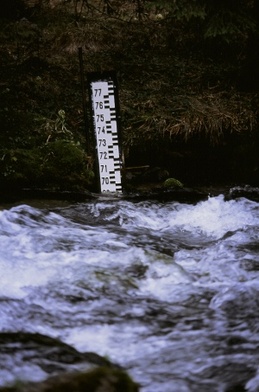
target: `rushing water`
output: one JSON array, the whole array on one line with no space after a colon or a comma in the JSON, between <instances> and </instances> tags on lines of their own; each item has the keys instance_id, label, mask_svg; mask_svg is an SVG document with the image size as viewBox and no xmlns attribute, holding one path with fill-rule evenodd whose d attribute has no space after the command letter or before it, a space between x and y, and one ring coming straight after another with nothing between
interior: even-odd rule
<instances>
[{"instance_id":1,"label":"rushing water","mask_svg":"<svg viewBox=\"0 0 259 392\"><path fill-rule=\"evenodd\" d=\"M57 338L82 352L91 351L107 357L125 368L141 386L143 392L259 391L259 203L242 198L227 201L220 195L194 204L171 202L162 203L153 201L137 202L118 199L101 198L85 203L55 207L37 208L24 204L0 210L0 332L35 332ZM26 362L17 351L0 352L0 386L19 377L38 381L48 376L39 363Z\"/></svg>"}]
</instances>

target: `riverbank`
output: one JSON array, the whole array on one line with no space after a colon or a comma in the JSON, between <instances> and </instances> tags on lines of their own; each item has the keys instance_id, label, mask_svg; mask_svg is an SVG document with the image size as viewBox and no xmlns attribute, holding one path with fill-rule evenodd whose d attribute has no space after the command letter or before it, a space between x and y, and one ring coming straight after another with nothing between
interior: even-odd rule
<instances>
[{"instance_id":1,"label":"riverbank","mask_svg":"<svg viewBox=\"0 0 259 392\"><path fill-rule=\"evenodd\" d=\"M259 32L248 35L248 42L231 43L231 50L219 39L205 39L195 26L175 19L164 9L156 10L152 8L136 9L136 4L128 5L122 1L117 1L111 10L89 1L74 8L70 2L56 0L42 2L36 1L20 1L25 7L18 6L16 12L0 17L1 31L1 65L0 120L1 124L0 145L0 189L53 189L62 192L73 192L96 191L95 148L91 132L88 97L83 97L88 111L84 113L78 54L78 49L82 48L86 84L87 72L116 70L119 87L121 137L125 167L149 166L150 171L157 168L149 182L159 182L171 177L177 178L187 186L195 186L221 184L249 184L256 187L259 182L259 133L258 117L259 109L257 51L253 43ZM132 179L126 176L124 180L126 188L132 188ZM145 183L142 171L136 181Z\"/></svg>"},{"instance_id":2,"label":"riverbank","mask_svg":"<svg viewBox=\"0 0 259 392\"><path fill-rule=\"evenodd\" d=\"M163 202L174 201L182 203L189 203L194 204L198 202L207 200L212 197L223 195L225 200L229 200L241 198L245 198L252 201L259 201L259 187L253 187L248 185L242 186L231 186L227 185L209 186L202 186L194 188L189 188L185 187L181 188L166 188L161 184L155 184L141 185L130 191L114 194L105 193L103 194L86 191L82 192L63 192L44 189L21 189L18 191L0 192L0 210L23 204L27 204L36 208L53 208L63 206L69 206L73 204L93 202L93 201L118 200L116 201L126 200L135 202L146 201L154 201Z\"/></svg>"}]
</instances>

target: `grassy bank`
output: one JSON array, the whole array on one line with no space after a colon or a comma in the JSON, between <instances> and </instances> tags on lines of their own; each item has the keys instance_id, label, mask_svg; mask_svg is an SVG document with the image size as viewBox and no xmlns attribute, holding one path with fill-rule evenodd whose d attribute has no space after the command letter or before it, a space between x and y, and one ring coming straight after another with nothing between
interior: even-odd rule
<instances>
[{"instance_id":1,"label":"grassy bank","mask_svg":"<svg viewBox=\"0 0 259 392\"><path fill-rule=\"evenodd\" d=\"M85 72L115 70L118 76L121 113L122 140L126 166L146 165L158 168L186 183L244 182L256 185L259 181L258 149L259 145L258 116L259 101L258 92L258 75L253 65L249 66L249 56L241 53L234 44L229 47L219 40L202 40L198 33L198 29L171 17L167 8L137 7L144 2L106 1L74 1L54 0L15 2L18 6L0 19L1 29L1 67L0 119L1 125L0 144L0 181L3 187L10 185L78 190L94 188L94 145L88 151L86 147L89 142L89 124L85 124L83 112L78 55L78 48L82 46Z\"/></svg>"}]
</instances>

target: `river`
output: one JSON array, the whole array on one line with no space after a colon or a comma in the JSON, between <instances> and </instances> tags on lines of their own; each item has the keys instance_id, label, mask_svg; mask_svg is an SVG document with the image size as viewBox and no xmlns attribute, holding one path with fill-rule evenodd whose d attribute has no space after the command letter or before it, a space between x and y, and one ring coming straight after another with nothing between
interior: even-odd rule
<instances>
[{"instance_id":1,"label":"river","mask_svg":"<svg viewBox=\"0 0 259 392\"><path fill-rule=\"evenodd\" d=\"M98 197L88 202L71 204L25 203L1 208L0 213L0 333L17 333L18 341L21 332L42 334L59 340L82 352L95 352L124 367L135 380L140 383L142 392L204 392L259 391L259 203L242 197L227 201L222 194L194 203L126 200L118 197ZM20 354L16 343L8 350L0 350L0 386L18 379L42 380L49 375L42 364L44 354L35 352L26 357Z\"/></svg>"}]
</instances>

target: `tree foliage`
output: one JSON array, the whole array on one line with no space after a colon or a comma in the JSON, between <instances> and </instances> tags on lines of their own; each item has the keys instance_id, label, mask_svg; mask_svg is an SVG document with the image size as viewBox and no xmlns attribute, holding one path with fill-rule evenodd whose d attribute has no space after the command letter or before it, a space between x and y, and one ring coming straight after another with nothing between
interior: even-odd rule
<instances>
[{"instance_id":1,"label":"tree foliage","mask_svg":"<svg viewBox=\"0 0 259 392\"><path fill-rule=\"evenodd\" d=\"M159 10L167 12L167 16L174 20L179 20L186 23L191 23L195 19L197 28L202 27L201 31L204 38L215 37L220 37L229 42L241 38L239 37L245 38L251 33L258 31L258 6L256 0L182 0L176 0L172 1L168 0L154 0L148 2L150 7L154 7Z\"/></svg>"}]
</instances>

